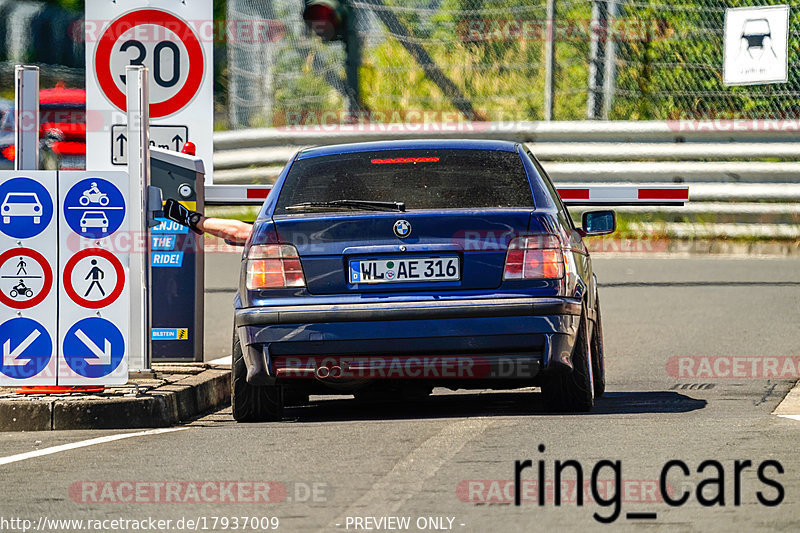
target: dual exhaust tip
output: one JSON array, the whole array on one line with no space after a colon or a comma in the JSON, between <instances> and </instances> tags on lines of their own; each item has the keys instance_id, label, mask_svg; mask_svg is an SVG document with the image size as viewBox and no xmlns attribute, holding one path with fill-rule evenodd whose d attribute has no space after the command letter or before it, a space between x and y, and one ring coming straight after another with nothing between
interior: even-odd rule
<instances>
[{"instance_id":1,"label":"dual exhaust tip","mask_svg":"<svg viewBox=\"0 0 800 533\"><path fill-rule=\"evenodd\" d=\"M332 366L321 366L316 369L315 376L318 379L323 380L336 379L342 377L342 368L337 365Z\"/></svg>"}]
</instances>

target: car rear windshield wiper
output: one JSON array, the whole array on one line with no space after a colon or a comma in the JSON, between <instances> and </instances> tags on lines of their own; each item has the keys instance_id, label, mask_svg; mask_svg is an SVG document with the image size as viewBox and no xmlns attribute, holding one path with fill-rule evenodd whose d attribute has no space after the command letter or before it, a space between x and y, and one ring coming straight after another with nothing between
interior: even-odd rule
<instances>
[{"instance_id":1,"label":"car rear windshield wiper","mask_svg":"<svg viewBox=\"0 0 800 533\"><path fill-rule=\"evenodd\" d=\"M372 201L343 199L341 200L306 202L300 203L288 206L284 209L288 210L319 209L334 207L338 207L359 210L390 211L396 211L405 212L405 202Z\"/></svg>"}]
</instances>

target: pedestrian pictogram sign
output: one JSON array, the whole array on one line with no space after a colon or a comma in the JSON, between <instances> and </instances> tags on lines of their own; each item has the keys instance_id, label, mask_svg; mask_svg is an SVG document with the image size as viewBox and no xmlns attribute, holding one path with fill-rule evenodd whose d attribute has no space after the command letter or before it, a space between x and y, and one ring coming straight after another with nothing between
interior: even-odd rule
<instances>
[{"instance_id":1,"label":"pedestrian pictogram sign","mask_svg":"<svg viewBox=\"0 0 800 533\"><path fill-rule=\"evenodd\" d=\"M80 236L93 239L105 237L115 232L120 226L125 217L125 203L123 195L115 185L99 177L94 176L76 183L66 194L63 207L65 218L70 228Z\"/></svg>"},{"instance_id":2,"label":"pedestrian pictogram sign","mask_svg":"<svg viewBox=\"0 0 800 533\"><path fill-rule=\"evenodd\" d=\"M149 69L150 134L157 146L178 152L189 139L198 147L197 155L205 161L207 169L212 167L213 147L213 25L212 0L193 0L189 2L176 2L172 0L127 0L123 3L106 0L87 0L85 21L87 112L103 121L101 125L87 132L87 169L110 169L127 161L127 134L124 130L127 82L125 68L131 65L142 65Z\"/></svg>"},{"instance_id":3,"label":"pedestrian pictogram sign","mask_svg":"<svg viewBox=\"0 0 800 533\"><path fill-rule=\"evenodd\" d=\"M52 339L46 328L38 322L30 318L18 317L0 324L0 348L1 352L0 367L0 374L4 377L3 384L10 385L17 381L25 380L25 384L47 384L54 383L53 378L55 374L53 370L54 355Z\"/></svg>"},{"instance_id":4,"label":"pedestrian pictogram sign","mask_svg":"<svg viewBox=\"0 0 800 533\"><path fill-rule=\"evenodd\" d=\"M41 184L27 177L15 177L4 182L0 187L0 231L10 237L24 239L33 237L41 233L50 223L53 213L53 202L46 188Z\"/></svg>"},{"instance_id":5,"label":"pedestrian pictogram sign","mask_svg":"<svg viewBox=\"0 0 800 533\"><path fill-rule=\"evenodd\" d=\"M89 317L75 323L64 335L62 350L63 359L66 364L66 368L59 368L59 383L65 385L77 385L88 384L109 376L116 376L127 381L128 370L125 358L126 344L121 331L111 322L99 317ZM108 379L102 382L107 383Z\"/></svg>"},{"instance_id":6,"label":"pedestrian pictogram sign","mask_svg":"<svg viewBox=\"0 0 800 533\"><path fill-rule=\"evenodd\" d=\"M114 303L123 291L126 279L124 267L118 258L109 251L101 248L90 248L82 250L70 258L65 265L63 273L63 285L66 292L73 302L83 307L91 309L99 309Z\"/></svg>"},{"instance_id":7,"label":"pedestrian pictogram sign","mask_svg":"<svg viewBox=\"0 0 800 533\"><path fill-rule=\"evenodd\" d=\"M53 274L51 266L43 255L35 250L24 248L12 248L0 254L0 302L13 309L28 309L42 303L49 293L53 283Z\"/></svg>"}]
</instances>

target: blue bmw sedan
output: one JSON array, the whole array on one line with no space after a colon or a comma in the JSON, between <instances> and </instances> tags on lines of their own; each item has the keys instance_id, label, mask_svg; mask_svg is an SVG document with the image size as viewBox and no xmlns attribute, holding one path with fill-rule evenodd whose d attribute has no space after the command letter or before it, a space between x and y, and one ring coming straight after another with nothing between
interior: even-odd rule
<instances>
[{"instance_id":1,"label":"blue bmw sedan","mask_svg":"<svg viewBox=\"0 0 800 533\"><path fill-rule=\"evenodd\" d=\"M604 353L596 279L583 237L614 232L616 215L609 210L584 212L581 227L576 227L546 172L524 144L500 141L439 140L374 142L319 147L299 151L285 167L263 205L244 250L235 310L232 375L232 409L236 421L281 420L284 406L307 399L309 394L353 394L358 398L392 397L405 398L429 394L433 387L499 389L539 386L548 408L562 412L587 412L604 390Z\"/></svg>"}]
</instances>

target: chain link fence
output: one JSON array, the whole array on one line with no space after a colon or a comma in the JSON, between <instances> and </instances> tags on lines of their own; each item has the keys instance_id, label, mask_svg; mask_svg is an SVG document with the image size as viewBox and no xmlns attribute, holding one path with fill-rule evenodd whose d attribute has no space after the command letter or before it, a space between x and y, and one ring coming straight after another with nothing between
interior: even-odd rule
<instances>
[{"instance_id":1,"label":"chain link fence","mask_svg":"<svg viewBox=\"0 0 800 533\"><path fill-rule=\"evenodd\" d=\"M453 117L502 121L546 119L547 60L552 42L552 120L608 119L641 120L686 118L797 118L800 114L800 1L721 1L553 0L554 16L549 19L546 1L470 0L350 0L362 49L359 86L361 97L360 117L354 118L346 97L344 45L340 42L325 43L307 31L302 21L303 0L228 0L228 19L266 21L279 31L261 42L228 41L230 127L332 124L365 119L371 122L451 121ZM726 88L722 79L724 18L727 7L789 4L789 83Z\"/></svg>"},{"instance_id":2,"label":"chain link fence","mask_svg":"<svg viewBox=\"0 0 800 533\"><path fill-rule=\"evenodd\" d=\"M217 0L217 18L227 18L224 35L215 40L215 122L218 128L328 124L361 121L387 123L544 120L610 119L615 120L659 120L685 118L800 119L800 0L677 0L551 0L552 17L546 0L351 0L354 27L361 44L359 79L360 104L354 108L345 70L346 52L343 42L325 42L308 31L302 19L304 0ZM0 0L0 96L13 97L13 64L30 63L42 65L43 87L61 81L80 88L83 78L83 43L76 36L81 14L30 0ZM790 11L788 38L788 83L727 87L723 83L723 32L726 7L789 5Z\"/></svg>"}]
</instances>

